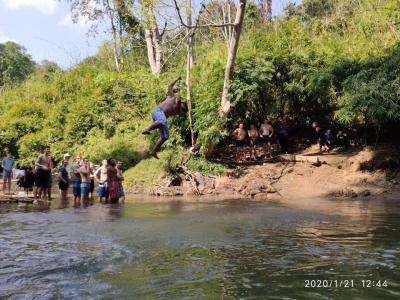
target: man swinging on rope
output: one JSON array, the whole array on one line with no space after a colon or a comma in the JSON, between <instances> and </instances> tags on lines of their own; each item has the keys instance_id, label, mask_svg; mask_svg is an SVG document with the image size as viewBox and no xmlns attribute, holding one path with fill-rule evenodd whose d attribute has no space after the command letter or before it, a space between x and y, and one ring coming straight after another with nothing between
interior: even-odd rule
<instances>
[{"instance_id":1,"label":"man swinging on rope","mask_svg":"<svg viewBox=\"0 0 400 300\"><path fill-rule=\"evenodd\" d=\"M177 82L181 80L181 76L180 76L169 85L166 99L152 112L152 118L154 122L147 128L141 133L145 135L149 135L152 130L159 129L160 133L160 139L156 143L151 151L148 152L148 156L152 156L157 159L159 159L157 153L163 144L169 137L169 131L168 127L167 118L174 115L182 115L188 111L188 107L186 102L181 102L180 92L180 88L174 88Z\"/></svg>"}]
</instances>

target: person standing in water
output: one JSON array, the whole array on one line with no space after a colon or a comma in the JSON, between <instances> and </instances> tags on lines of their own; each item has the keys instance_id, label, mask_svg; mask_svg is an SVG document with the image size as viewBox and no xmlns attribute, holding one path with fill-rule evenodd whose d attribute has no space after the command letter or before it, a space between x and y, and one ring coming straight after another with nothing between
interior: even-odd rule
<instances>
[{"instance_id":1,"label":"person standing in water","mask_svg":"<svg viewBox=\"0 0 400 300\"><path fill-rule=\"evenodd\" d=\"M59 177L59 181L60 199L62 203L65 203L67 200L67 196L69 185L69 175L67 170L68 166L68 160L64 160L59 170L58 179Z\"/></svg>"},{"instance_id":2,"label":"person standing in water","mask_svg":"<svg viewBox=\"0 0 400 300\"><path fill-rule=\"evenodd\" d=\"M84 158L82 163L78 171L79 171L81 178L81 199L84 206L88 206L89 202L90 184L90 167L88 159Z\"/></svg>"},{"instance_id":3,"label":"person standing in water","mask_svg":"<svg viewBox=\"0 0 400 300\"><path fill-rule=\"evenodd\" d=\"M125 201L125 197L124 188L122 183L124 179L123 177L122 170L122 162L120 161L118 161L116 165L117 173L118 171L119 183L119 200L120 202L124 202Z\"/></svg>"},{"instance_id":4,"label":"person standing in water","mask_svg":"<svg viewBox=\"0 0 400 300\"><path fill-rule=\"evenodd\" d=\"M94 199L93 194L95 186L94 177L94 169L95 167L93 163L91 162L89 163L90 171L90 185L89 194L90 204L93 205L94 203Z\"/></svg>"},{"instance_id":5,"label":"person standing in water","mask_svg":"<svg viewBox=\"0 0 400 300\"><path fill-rule=\"evenodd\" d=\"M98 168L94 174L94 178L98 183L98 191L99 201L102 202L105 200L105 202L108 202L108 179L107 175L108 169L108 161L103 159L101 167Z\"/></svg>"},{"instance_id":6,"label":"person standing in water","mask_svg":"<svg viewBox=\"0 0 400 300\"><path fill-rule=\"evenodd\" d=\"M7 151L5 156L2 161L1 165L3 169L3 192L5 195L6 191L6 186L8 190L8 194L12 193L11 192L11 180L13 176L13 169L15 162L9 151Z\"/></svg>"},{"instance_id":7,"label":"person standing in water","mask_svg":"<svg viewBox=\"0 0 400 300\"><path fill-rule=\"evenodd\" d=\"M168 117L176 115L181 115L187 112L188 108L187 103L181 101L179 93L179 89L174 88L177 82L181 80L181 76L180 76L169 85L166 99L152 112L153 123L141 133L145 135L149 135L152 130L159 129L160 133L160 137L154 146L152 150L147 153L147 155L159 159L157 153L165 142L169 137L169 130L167 120ZM174 95L177 93L179 95Z\"/></svg>"},{"instance_id":8,"label":"person standing in water","mask_svg":"<svg viewBox=\"0 0 400 300\"><path fill-rule=\"evenodd\" d=\"M52 164L50 154L50 148L48 147L44 147L42 152L38 157L35 163L35 167L37 170L37 175L38 195L37 193L38 198L45 198L47 194L47 190L49 186L51 178L50 179L51 173L51 166Z\"/></svg>"},{"instance_id":9,"label":"person standing in water","mask_svg":"<svg viewBox=\"0 0 400 300\"><path fill-rule=\"evenodd\" d=\"M120 181L120 176L116 167L116 163L114 159L110 159L108 162L107 174L110 203L115 204L119 202Z\"/></svg>"},{"instance_id":10,"label":"person standing in water","mask_svg":"<svg viewBox=\"0 0 400 300\"><path fill-rule=\"evenodd\" d=\"M71 168L72 185L73 189L74 200L74 204L80 203L81 197L81 175L79 171L81 164L81 158L78 154L78 156L76 156L75 161Z\"/></svg>"}]
</instances>

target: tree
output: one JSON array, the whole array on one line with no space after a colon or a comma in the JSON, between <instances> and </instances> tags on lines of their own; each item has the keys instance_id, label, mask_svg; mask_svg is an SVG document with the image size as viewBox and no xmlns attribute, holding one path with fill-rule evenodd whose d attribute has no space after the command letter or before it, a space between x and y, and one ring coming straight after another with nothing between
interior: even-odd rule
<instances>
[{"instance_id":1,"label":"tree","mask_svg":"<svg viewBox=\"0 0 400 300\"><path fill-rule=\"evenodd\" d=\"M231 27L232 31L229 39L228 48L228 55L225 70L224 82L223 87L221 99L220 109L220 116L225 117L229 114L231 105L229 98L229 90L233 75L234 65L235 61L244 19L245 11L247 0L239 0L236 7L236 14L235 19L233 23L208 23L198 24L191 26L184 22L180 12L179 6L176 0L174 0L175 7L177 11L181 24L187 28L205 28L214 27L218 28Z\"/></svg>"},{"instance_id":2,"label":"tree","mask_svg":"<svg viewBox=\"0 0 400 300\"><path fill-rule=\"evenodd\" d=\"M229 45L227 62L225 72L224 82L221 100L220 113L221 115L226 117L229 114L231 105L229 98L229 90L233 75L235 61L241 33L243 24L244 14L245 14L246 0L239 0L239 3L237 4L237 8L235 20L233 26L233 30Z\"/></svg>"},{"instance_id":3,"label":"tree","mask_svg":"<svg viewBox=\"0 0 400 300\"><path fill-rule=\"evenodd\" d=\"M260 8L262 19L265 24L271 24L272 20L272 0L260 0Z\"/></svg>"},{"instance_id":4,"label":"tree","mask_svg":"<svg viewBox=\"0 0 400 300\"><path fill-rule=\"evenodd\" d=\"M122 70L124 63L124 34L132 34L133 29L138 30L138 22L131 11L133 4L133 0L100 0L96 1L90 0L65 0L71 3L72 18L74 22L83 21L91 24L91 31L95 33L99 22L105 19L109 24L109 28L112 36L113 56L115 67L118 72Z\"/></svg>"},{"instance_id":5,"label":"tree","mask_svg":"<svg viewBox=\"0 0 400 300\"><path fill-rule=\"evenodd\" d=\"M20 82L26 79L29 75L33 73L35 69L35 63L32 59L30 55L26 53L26 49L20 45L14 42L10 41L3 44L0 43L0 87Z\"/></svg>"},{"instance_id":6,"label":"tree","mask_svg":"<svg viewBox=\"0 0 400 300\"><path fill-rule=\"evenodd\" d=\"M149 65L153 74L158 75L161 73L163 62L163 50L161 44L163 35L165 31L160 32L160 30L158 27L157 19L155 13L155 0L142 0L142 8L144 19L144 24L145 38L147 49Z\"/></svg>"}]
</instances>

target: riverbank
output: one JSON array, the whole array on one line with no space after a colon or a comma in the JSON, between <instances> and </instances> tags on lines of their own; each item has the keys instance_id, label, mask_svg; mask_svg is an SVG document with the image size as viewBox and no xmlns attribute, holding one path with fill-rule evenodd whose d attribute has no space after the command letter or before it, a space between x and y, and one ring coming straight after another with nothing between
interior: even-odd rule
<instances>
[{"instance_id":1,"label":"riverbank","mask_svg":"<svg viewBox=\"0 0 400 300\"><path fill-rule=\"evenodd\" d=\"M264 200L328 197L341 198L359 198L391 193L398 193L400 189L399 170L400 162L395 148L387 146L376 149L366 148L343 151L336 149L329 153L318 153L318 147L314 146L295 154L278 156L273 161L260 165L229 167L219 176L212 176L184 169L159 179L149 186L135 185L129 189L131 194L167 197L174 196L191 197L195 196L219 199L234 198L242 198Z\"/></svg>"}]
</instances>

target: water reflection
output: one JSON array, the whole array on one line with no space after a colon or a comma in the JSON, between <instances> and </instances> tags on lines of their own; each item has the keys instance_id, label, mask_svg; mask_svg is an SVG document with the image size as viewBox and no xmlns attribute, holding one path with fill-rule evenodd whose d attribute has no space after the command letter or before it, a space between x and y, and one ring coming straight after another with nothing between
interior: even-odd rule
<instances>
[{"instance_id":1,"label":"water reflection","mask_svg":"<svg viewBox=\"0 0 400 300\"><path fill-rule=\"evenodd\" d=\"M48 299L52 298L175 299L189 298L210 299L269 299L320 299L324 298L395 299L399 297L400 210L398 202L388 199L361 201L338 201L314 199L307 203L275 203L236 201L186 203L181 201L150 203L126 203L122 205L98 204L84 208L64 207L62 203L52 202L49 207L11 205L0 207L0 297L33 298ZM306 279L352 279L359 285L351 289L306 289L303 284ZM360 287L361 279L388 280L389 288L368 289Z\"/></svg>"}]
</instances>

